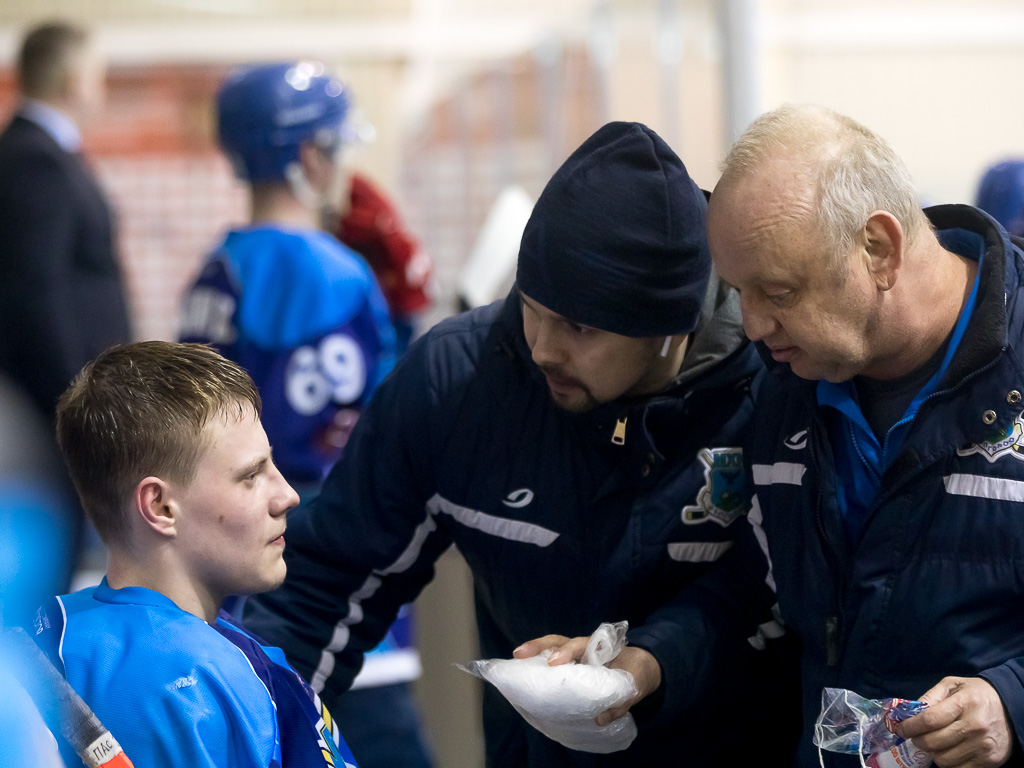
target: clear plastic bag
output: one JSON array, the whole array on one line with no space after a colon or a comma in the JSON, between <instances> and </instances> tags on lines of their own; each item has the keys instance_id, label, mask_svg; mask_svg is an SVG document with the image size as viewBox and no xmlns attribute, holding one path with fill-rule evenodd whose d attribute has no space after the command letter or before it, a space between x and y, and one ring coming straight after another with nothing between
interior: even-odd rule
<instances>
[{"instance_id":1,"label":"clear plastic bag","mask_svg":"<svg viewBox=\"0 0 1024 768\"><path fill-rule=\"evenodd\" d=\"M595 753L608 753L626 749L638 735L635 721L630 713L601 728L594 721L599 714L636 696L638 692L633 676L624 670L603 666L616 657L624 645L628 622L602 623L589 639L583 662L549 666L547 661L550 651L525 659L495 659L474 661L460 668L493 684L530 724L550 738L572 749Z\"/></svg>"},{"instance_id":2,"label":"clear plastic bag","mask_svg":"<svg viewBox=\"0 0 1024 768\"><path fill-rule=\"evenodd\" d=\"M931 755L915 747L911 740L905 740L895 733L895 724L921 712L928 705L921 702L895 698L880 700L867 699L849 690L832 688L824 688L822 694L822 708L815 725L814 744L821 750L860 755L861 765L867 768L924 768L932 763Z\"/></svg>"}]
</instances>

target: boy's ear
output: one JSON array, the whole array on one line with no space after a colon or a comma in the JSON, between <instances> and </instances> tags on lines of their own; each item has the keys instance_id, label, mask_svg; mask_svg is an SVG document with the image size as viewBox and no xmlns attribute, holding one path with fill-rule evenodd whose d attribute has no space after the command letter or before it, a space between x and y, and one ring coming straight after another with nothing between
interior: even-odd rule
<instances>
[{"instance_id":1,"label":"boy's ear","mask_svg":"<svg viewBox=\"0 0 1024 768\"><path fill-rule=\"evenodd\" d=\"M166 481L153 475L144 479L135 487L134 510L142 520L143 524L160 535L171 537L175 536L178 519L178 506L176 501L172 498L170 486Z\"/></svg>"}]
</instances>

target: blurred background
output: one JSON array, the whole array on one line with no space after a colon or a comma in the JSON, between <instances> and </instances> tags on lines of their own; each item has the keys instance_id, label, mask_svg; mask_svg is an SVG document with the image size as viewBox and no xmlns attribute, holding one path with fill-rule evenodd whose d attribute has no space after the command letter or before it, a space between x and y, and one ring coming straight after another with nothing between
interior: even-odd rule
<instances>
[{"instance_id":1,"label":"blurred background","mask_svg":"<svg viewBox=\"0 0 1024 768\"><path fill-rule=\"evenodd\" d=\"M435 303L426 325L456 311L459 296L475 289L464 284L468 263L499 193L514 184L532 201L560 162L595 129L612 118L645 122L672 144L700 186L713 188L724 149L758 113L786 101L818 102L858 119L892 142L908 161L924 202L972 202L984 169L1003 159L1024 157L1024 104L1015 91L1024 70L1024 3L1016 0L600 0L43 0L0 3L0 115L5 123L16 102L13 63L24 28L43 20L70 19L93 27L109 66L107 103L103 116L86 130L85 150L116 208L120 249L137 337L174 339L181 292L205 256L229 226L245 222L247 199L215 145L212 98L223 77L235 63L312 58L324 60L351 87L367 139L350 161L387 190L435 264ZM456 553L439 562L439 576L417 603L418 638L425 669L417 690L440 766L482 766L477 681L452 667L476 657L470 579ZM500 290L488 280L477 302Z\"/></svg>"}]
</instances>

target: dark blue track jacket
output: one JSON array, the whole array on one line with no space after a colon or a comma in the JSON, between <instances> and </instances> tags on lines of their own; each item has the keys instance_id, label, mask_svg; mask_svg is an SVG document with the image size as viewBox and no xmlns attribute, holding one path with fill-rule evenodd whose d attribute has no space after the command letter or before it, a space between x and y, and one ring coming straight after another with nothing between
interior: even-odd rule
<instances>
[{"instance_id":1,"label":"dark blue track jacket","mask_svg":"<svg viewBox=\"0 0 1024 768\"><path fill-rule=\"evenodd\" d=\"M704 649L688 657L679 652L682 639L669 602L681 588L705 572L730 546L749 504L739 447L752 412L752 387L763 368L757 353L741 332L736 295L711 281L701 327L692 340L680 377L667 392L637 400L612 402L580 416L555 408L523 337L520 299L515 289L507 300L443 321L415 344L377 391L317 500L288 523L287 580L281 589L248 602L245 625L272 644L279 644L328 704L351 683L365 653L379 641L401 605L412 601L433 575L434 561L454 542L472 569L482 656L508 659L520 643L547 634L588 635L603 621L629 620L629 642L649 650L661 664L664 682L658 692L635 708L641 732L629 751L603 756L567 750L534 730L488 685L485 692L484 721L489 766L549 766L737 764L737 752L755 745L737 736L746 725L722 707L751 692L750 648L743 638L721 651L732 660L696 712L679 717L694 668L704 668Z\"/></svg>"}]
</instances>

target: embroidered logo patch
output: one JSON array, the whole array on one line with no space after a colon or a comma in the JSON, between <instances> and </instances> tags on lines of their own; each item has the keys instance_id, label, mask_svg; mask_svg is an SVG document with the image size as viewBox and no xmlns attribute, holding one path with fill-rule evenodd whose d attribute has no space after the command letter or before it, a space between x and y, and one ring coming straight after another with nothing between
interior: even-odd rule
<instances>
[{"instance_id":1,"label":"embroidered logo patch","mask_svg":"<svg viewBox=\"0 0 1024 768\"><path fill-rule=\"evenodd\" d=\"M725 528L746 511L749 497L747 491L742 458L742 448L706 448L701 450L698 456L704 467L705 484L697 494L696 504L684 506L682 510L682 521L686 524L699 524L712 520Z\"/></svg>"},{"instance_id":2,"label":"embroidered logo patch","mask_svg":"<svg viewBox=\"0 0 1024 768\"><path fill-rule=\"evenodd\" d=\"M1024 413L1017 416L1007 429L999 431L984 442L958 449L957 454L963 456L974 454L980 454L991 463L1005 456L1011 456L1018 460L1024 461Z\"/></svg>"}]
</instances>

